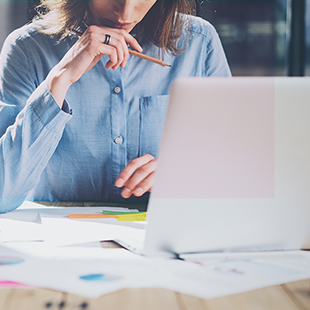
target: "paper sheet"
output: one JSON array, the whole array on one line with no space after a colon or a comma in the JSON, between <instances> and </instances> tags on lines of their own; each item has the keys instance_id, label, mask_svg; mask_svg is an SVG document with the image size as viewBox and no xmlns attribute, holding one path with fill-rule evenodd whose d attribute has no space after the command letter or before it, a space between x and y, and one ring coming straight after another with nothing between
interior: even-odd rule
<instances>
[{"instance_id":1,"label":"paper sheet","mask_svg":"<svg viewBox=\"0 0 310 310\"><path fill-rule=\"evenodd\" d=\"M212 298L302 279L310 278L310 252L298 251L251 253L229 253L188 256L184 256L187 261L167 259L156 259L139 256L123 249L102 249L98 240L122 239L126 236L135 239L143 234L143 230L130 227L99 222L72 220L64 216L69 212L78 213L72 208L59 209L39 207L31 205L29 212L25 209L0 218L2 245L0 243L0 279L3 285L16 282L36 287L43 287L71 293L88 297L95 297L128 287L160 287L202 298ZM44 239L44 242L28 242L26 241Z\"/></svg>"},{"instance_id":2,"label":"paper sheet","mask_svg":"<svg viewBox=\"0 0 310 310\"><path fill-rule=\"evenodd\" d=\"M138 210L125 208L107 207L46 207L36 203L26 201L20 208L12 212L6 214L2 214L0 218L0 242L43 241L55 246L58 245L67 245L86 242L117 239L121 235L127 234L136 229L145 229L145 223L139 223L123 221L118 221L114 218L102 219L68 219L67 214L102 214L102 210L120 212L124 213L129 212L138 212Z\"/></svg>"},{"instance_id":3,"label":"paper sheet","mask_svg":"<svg viewBox=\"0 0 310 310\"><path fill-rule=\"evenodd\" d=\"M5 259L5 263L0 266L0 277L2 281L11 281L25 283L32 286L48 288L80 295L88 297L95 297L128 287L151 287L153 284L154 273L152 265L156 265L152 261L133 254L123 249L117 249L103 259L47 259L37 258L15 252L0 246L0 261Z\"/></svg>"},{"instance_id":4,"label":"paper sheet","mask_svg":"<svg viewBox=\"0 0 310 310\"><path fill-rule=\"evenodd\" d=\"M121 236L128 234L136 230L141 230L136 228L102 223L86 221L77 221L67 218L42 218L42 224L44 228L45 236L45 242L46 242L52 245L66 245L95 241L112 240L117 239Z\"/></svg>"},{"instance_id":5,"label":"paper sheet","mask_svg":"<svg viewBox=\"0 0 310 310\"><path fill-rule=\"evenodd\" d=\"M123 249L102 249L102 255L97 252L100 248L95 247L89 252L89 256L82 254L86 249L82 247L71 248L67 247L53 251L54 259L45 259L19 253L0 246L0 280L5 281L13 281L35 286L53 289L89 297L95 297L127 287L159 287L194 296L207 299L227 295L301 279L310 278L310 270L308 266L310 258L310 253L296 253L299 257L299 261L305 267L292 268L248 260L230 260L201 264L181 260L153 259L135 255ZM292 263L291 253L282 253L282 261L288 254ZM5 263L1 264L1 258L5 257ZM10 265L8 256L13 261Z\"/></svg>"},{"instance_id":6,"label":"paper sheet","mask_svg":"<svg viewBox=\"0 0 310 310\"><path fill-rule=\"evenodd\" d=\"M108 212L123 212L121 213L133 212L135 213L140 212L136 209L131 209L120 207L99 206L97 207L62 207L44 206L40 204L28 201L25 201L19 208L11 212L4 214L0 214L0 219L8 219L21 221L28 222L33 222L40 223L41 217L46 218L44 217L57 218L62 218L66 217L70 214L102 214L103 209ZM106 223L118 224L117 221L109 219L108 221L99 221Z\"/></svg>"},{"instance_id":7,"label":"paper sheet","mask_svg":"<svg viewBox=\"0 0 310 310\"><path fill-rule=\"evenodd\" d=\"M161 284L161 287L182 293L187 294L201 298L207 299L239 293L292 281L303 279L310 278L310 270L301 270L282 267L250 261L232 260L234 261L225 261L204 265L195 264L189 265L187 261L182 262L184 266L171 266L170 273Z\"/></svg>"},{"instance_id":8,"label":"paper sheet","mask_svg":"<svg viewBox=\"0 0 310 310\"><path fill-rule=\"evenodd\" d=\"M7 242L30 241L39 241L41 242L45 240L45 233L43 227L40 223L24 221L14 220L10 219L0 218L0 243Z\"/></svg>"}]
</instances>

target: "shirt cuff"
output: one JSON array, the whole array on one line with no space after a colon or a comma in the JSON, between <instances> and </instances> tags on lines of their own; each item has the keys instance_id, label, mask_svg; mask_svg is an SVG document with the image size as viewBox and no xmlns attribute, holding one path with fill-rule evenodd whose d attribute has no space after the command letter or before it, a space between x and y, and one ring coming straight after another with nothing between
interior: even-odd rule
<instances>
[{"instance_id":1,"label":"shirt cuff","mask_svg":"<svg viewBox=\"0 0 310 310\"><path fill-rule=\"evenodd\" d=\"M72 109L70 109L69 105L66 100L64 100L62 108L62 112L63 110L64 112L69 114L72 115Z\"/></svg>"}]
</instances>

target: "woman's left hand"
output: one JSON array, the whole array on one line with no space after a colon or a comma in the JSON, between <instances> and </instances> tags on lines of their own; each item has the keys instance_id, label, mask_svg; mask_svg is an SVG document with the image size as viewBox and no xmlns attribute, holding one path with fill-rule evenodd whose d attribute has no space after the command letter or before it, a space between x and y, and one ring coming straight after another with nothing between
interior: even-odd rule
<instances>
[{"instance_id":1,"label":"woman's left hand","mask_svg":"<svg viewBox=\"0 0 310 310\"><path fill-rule=\"evenodd\" d=\"M145 192L150 191L154 183L154 173L156 169L157 165L157 160L151 154L146 154L131 161L120 174L115 182L115 186L120 187L125 186L121 194L125 198L129 198L132 194L136 196L142 196Z\"/></svg>"}]
</instances>

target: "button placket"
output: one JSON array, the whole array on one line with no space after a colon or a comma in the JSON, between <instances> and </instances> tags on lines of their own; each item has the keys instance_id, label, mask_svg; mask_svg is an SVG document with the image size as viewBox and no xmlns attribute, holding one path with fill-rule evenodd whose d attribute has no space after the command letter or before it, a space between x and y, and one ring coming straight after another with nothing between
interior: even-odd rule
<instances>
[{"instance_id":1,"label":"button placket","mask_svg":"<svg viewBox=\"0 0 310 310\"><path fill-rule=\"evenodd\" d=\"M114 141L116 144L121 144L123 139L121 138L123 137L119 136L115 138ZM114 93L119 94L121 92L121 88L118 86L117 86L113 89Z\"/></svg>"},{"instance_id":2,"label":"button placket","mask_svg":"<svg viewBox=\"0 0 310 310\"><path fill-rule=\"evenodd\" d=\"M110 73L109 79L111 87L111 127L112 125L111 132L112 143L111 146L111 179L116 180L121 171L125 168L126 164L127 153L125 140L127 119L126 114L127 109L125 105L124 90L122 80L122 70L117 70ZM111 196L120 196L120 190L116 187L111 188Z\"/></svg>"}]
</instances>

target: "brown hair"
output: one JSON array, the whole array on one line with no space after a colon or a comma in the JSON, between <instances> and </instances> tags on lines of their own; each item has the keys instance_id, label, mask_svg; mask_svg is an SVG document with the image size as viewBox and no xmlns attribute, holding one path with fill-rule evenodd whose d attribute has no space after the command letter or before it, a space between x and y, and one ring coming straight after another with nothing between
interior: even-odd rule
<instances>
[{"instance_id":1,"label":"brown hair","mask_svg":"<svg viewBox=\"0 0 310 310\"><path fill-rule=\"evenodd\" d=\"M162 50L167 51L174 55L180 54L184 48L177 46L177 39L181 36L183 28L187 20L186 15L195 14L195 0L158 0L156 2L142 20L135 28L138 39L143 35ZM62 1L52 0L41 0L41 4L37 8L38 15L33 19L39 22L40 27L39 31L52 36L58 36L62 39L68 35L70 30L76 29L81 25L82 21L89 25L92 23L93 17L88 5L88 0L66 0Z\"/></svg>"}]
</instances>

